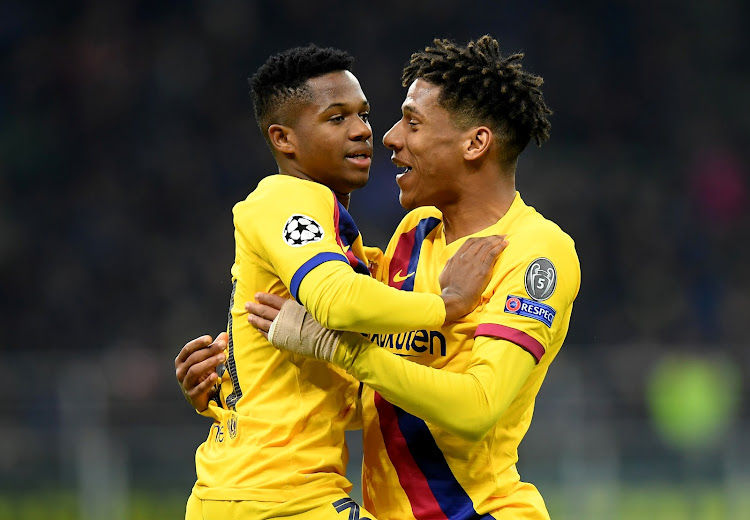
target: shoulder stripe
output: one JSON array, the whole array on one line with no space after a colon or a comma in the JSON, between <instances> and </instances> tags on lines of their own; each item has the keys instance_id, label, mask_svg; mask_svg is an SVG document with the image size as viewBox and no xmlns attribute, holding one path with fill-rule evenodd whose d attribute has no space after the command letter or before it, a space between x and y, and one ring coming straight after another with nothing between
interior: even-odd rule
<instances>
[{"instance_id":1,"label":"shoulder stripe","mask_svg":"<svg viewBox=\"0 0 750 520\"><path fill-rule=\"evenodd\" d=\"M338 260L349 263L348 259L341 253L327 252L322 252L317 254L308 260L296 271L291 280L289 289L292 296L299 302L298 295L299 286L306 275L316 267L328 261Z\"/></svg>"},{"instance_id":2,"label":"shoulder stripe","mask_svg":"<svg viewBox=\"0 0 750 520\"><path fill-rule=\"evenodd\" d=\"M534 338L522 331L499 324L486 323L478 325L474 337L485 336L490 336L509 341L516 344L531 354L535 359L538 364L545 352L544 346Z\"/></svg>"}]
</instances>

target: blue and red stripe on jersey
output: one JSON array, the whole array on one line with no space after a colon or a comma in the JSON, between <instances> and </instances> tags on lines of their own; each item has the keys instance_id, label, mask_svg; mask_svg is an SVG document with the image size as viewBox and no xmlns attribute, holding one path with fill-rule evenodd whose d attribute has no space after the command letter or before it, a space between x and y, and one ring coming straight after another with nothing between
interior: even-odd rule
<instances>
[{"instance_id":1,"label":"blue and red stripe on jersey","mask_svg":"<svg viewBox=\"0 0 750 520\"><path fill-rule=\"evenodd\" d=\"M493 519L488 515L481 515L476 512L471 499L454 476L443 454L432 435L425 421L389 403L375 391L374 400L387 454L397 473L401 486L408 498L416 520L458 520ZM422 220L413 228L399 237L389 268L389 285L405 291L413 291L422 243L441 221L437 218L431 217Z\"/></svg>"},{"instance_id":2,"label":"blue and red stripe on jersey","mask_svg":"<svg viewBox=\"0 0 750 520\"><path fill-rule=\"evenodd\" d=\"M332 252L323 252L315 255L300 266L292 277L289 290L292 296L299 302L298 293L300 284L304 277L316 267L327 261L337 260L347 262L358 273L371 276L366 263L360 259L351 251L351 247L359 237L359 231L352 217L348 212L334 196L334 226L336 234L336 240L342 250L341 254Z\"/></svg>"},{"instance_id":3,"label":"blue and red stripe on jersey","mask_svg":"<svg viewBox=\"0 0 750 520\"><path fill-rule=\"evenodd\" d=\"M356 256L351 248L360 236L360 233L352 217L341 203L336 198L334 208L334 226L336 230L336 239L344 252L350 264L355 271L361 274L370 275L366 262Z\"/></svg>"},{"instance_id":4,"label":"blue and red stripe on jersey","mask_svg":"<svg viewBox=\"0 0 750 520\"><path fill-rule=\"evenodd\" d=\"M465 520L494 519L489 515L481 515L475 510L471 499L455 477L430 431L426 423L421 419L404 411L388 402L376 391L374 399L387 454L397 473L400 484L408 498L415 518L419 520Z\"/></svg>"},{"instance_id":5,"label":"blue and red stripe on jersey","mask_svg":"<svg viewBox=\"0 0 750 520\"><path fill-rule=\"evenodd\" d=\"M422 244L427 235L433 231L441 221L433 216L420 221L415 227L400 236L390 263L388 284L398 289L408 291L413 291L414 282ZM398 276L399 280L395 280Z\"/></svg>"}]
</instances>

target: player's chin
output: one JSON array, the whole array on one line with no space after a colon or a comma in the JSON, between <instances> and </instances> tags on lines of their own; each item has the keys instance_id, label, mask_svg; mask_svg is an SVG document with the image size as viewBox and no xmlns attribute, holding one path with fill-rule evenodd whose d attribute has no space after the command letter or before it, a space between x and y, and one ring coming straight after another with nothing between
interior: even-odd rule
<instances>
[{"instance_id":1,"label":"player's chin","mask_svg":"<svg viewBox=\"0 0 750 520\"><path fill-rule=\"evenodd\" d=\"M405 210L409 211L414 209L418 206L413 196L410 195L409 192L402 189L400 189L399 196L399 201L401 205Z\"/></svg>"},{"instance_id":2,"label":"player's chin","mask_svg":"<svg viewBox=\"0 0 750 520\"><path fill-rule=\"evenodd\" d=\"M369 169L364 170L356 170L348 172L347 177L347 183L349 187L352 191L363 187L366 185L369 179Z\"/></svg>"}]
</instances>

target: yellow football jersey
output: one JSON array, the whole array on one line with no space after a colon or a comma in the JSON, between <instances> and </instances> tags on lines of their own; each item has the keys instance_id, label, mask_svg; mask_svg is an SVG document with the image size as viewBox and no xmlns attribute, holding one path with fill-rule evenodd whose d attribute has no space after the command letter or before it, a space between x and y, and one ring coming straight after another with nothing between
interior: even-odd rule
<instances>
[{"instance_id":1,"label":"yellow football jersey","mask_svg":"<svg viewBox=\"0 0 750 520\"><path fill-rule=\"evenodd\" d=\"M244 304L261 291L298 299L320 322L334 328L364 332L408 330L428 324L439 326L445 319L443 299L433 294L404 294L369 277L366 253L354 222L327 186L284 175L274 175L263 179L247 199L234 206L236 252L232 273L233 282L228 327L229 337L226 369L220 380L220 400L212 403L205 414L214 418L207 440L197 449L195 497L208 500L285 501L303 496L318 497L349 490L351 485L345 477L346 459L344 432L355 415L359 384L342 371L323 363L277 350L248 322ZM407 312L414 308L426 309L424 313Z\"/></svg>"},{"instance_id":2,"label":"yellow football jersey","mask_svg":"<svg viewBox=\"0 0 750 520\"><path fill-rule=\"evenodd\" d=\"M519 193L508 211L496 224L471 236L506 234L509 244L497 259L492 278L477 309L457 323L399 333L370 335L370 343L354 337L359 347L337 349L334 361L365 384L362 399L364 437L363 492L365 505L379 520L507 518L548 519L544 502L535 487L521 482L516 467L517 449L530 424L537 392L567 333L573 302L580 287L580 269L572 238L521 200ZM440 212L434 208L421 208L409 213L398 227L385 254L384 281L401 290L440 293L438 278L446 262L469 237L446 244ZM514 366L526 369L522 378L514 374ZM411 361L388 355L386 351Z\"/></svg>"}]
</instances>

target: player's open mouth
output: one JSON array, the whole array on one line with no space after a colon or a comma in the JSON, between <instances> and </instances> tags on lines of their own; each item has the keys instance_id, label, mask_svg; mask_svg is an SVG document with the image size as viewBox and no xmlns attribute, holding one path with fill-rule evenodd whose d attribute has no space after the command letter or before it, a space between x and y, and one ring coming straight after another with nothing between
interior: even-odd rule
<instances>
[{"instance_id":1,"label":"player's open mouth","mask_svg":"<svg viewBox=\"0 0 750 520\"><path fill-rule=\"evenodd\" d=\"M412 171L412 166L407 165L396 160L392 158L392 162L399 168L396 178L397 182L403 177Z\"/></svg>"},{"instance_id":2,"label":"player's open mouth","mask_svg":"<svg viewBox=\"0 0 750 520\"><path fill-rule=\"evenodd\" d=\"M412 171L412 166L409 165L397 159L394 152L394 154L391 158L392 163L399 168L399 173L398 171L397 178L398 178Z\"/></svg>"},{"instance_id":3,"label":"player's open mouth","mask_svg":"<svg viewBox=\"0 0 750 520\"><path fill-rule=\"evenodd\" d=\"M404 166L399 169L399 173L397 173L396 177L396 181L399 186L401 186L401 181L412 171L412 167L410 166Z\"/></svg>"}]
</instances>

